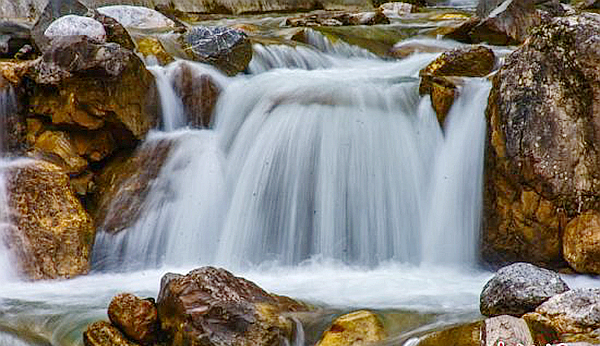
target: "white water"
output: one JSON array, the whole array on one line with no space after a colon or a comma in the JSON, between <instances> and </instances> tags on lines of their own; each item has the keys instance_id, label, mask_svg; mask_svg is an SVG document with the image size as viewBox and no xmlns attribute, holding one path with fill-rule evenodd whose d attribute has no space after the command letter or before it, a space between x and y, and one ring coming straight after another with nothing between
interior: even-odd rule
<instances>
[{"instance_id":1,"label":"white water","mask_svg":"<svg viewBox=\"0 0 600 346\"><path fill-rule=\"evenodd\" d=\"M5 281L14 277L14 266L11 260L10 254L6 246L6 236L9 226L10 228L6 190L6 185L3 172L6 164L4 158L5 136L5 132L7 117L13 114L17 108L17 102L15 93L12 86L8 85L8 87L0 89L0 177L0 281Z\"/></svg>"}]
</instances>

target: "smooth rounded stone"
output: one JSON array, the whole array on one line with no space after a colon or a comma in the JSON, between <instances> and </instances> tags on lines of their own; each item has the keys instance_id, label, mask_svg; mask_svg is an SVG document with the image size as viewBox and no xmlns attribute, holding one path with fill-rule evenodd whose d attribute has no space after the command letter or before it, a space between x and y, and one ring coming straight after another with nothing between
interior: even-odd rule
<instances>
[{"instance_id":1,"label":"smooth rounded stone","mask_svg":"<svg viewBox=\"0 0 600 346\"><path fill-rule=\"evenodd\" d=\"M383 324L377 315L369 311L361 310L341 316L334 320L331 326L324 333L317 346L342 346L351 345L360 346L375 343L384 340L386 336Z\"/></svg>"},{"instance_id":2,"label":"smooth rounded stone","mask_svg":"<svg viewBox=\"0 0 600 346\"><path fill-rule=\"evenodd\" d=\"M98 321L89 325L83 335L84 346L136 346L137 344L129 340L114 326L108 322L104 321Z\"/></svg>"},{"instance_id":3,"label":"smooth rounded stone","mask_svg":"<svg viewBox=\"0 0 600 346\"><path fill-rule=\"evenodd\" d=\"M148 8L139 6L117 5L113 6L98 7L96 10L102 14L113 18L125 27L128 28L149 29L168 28L175 28L176 24L170 19L159 12Z\"/></svg>"},{"instance_id":4,"label":"smooth rounded stone","mask_svg":"<svg viewBox=\"0 0 600 346\"><path fill-rule=\"evenodd\" d=\"M229 75L234 75L245 70L249 63L252 57L252 47L249 39L245 33L239 30L225 27L209 26L204 27L195 27L187 32L183 37L184 42L192 56L193 60L206 63L213 65L224 72Z\"/></svg>"},{"instance_id":5,"label":"smooth rounded stone","mask_svg":"<svg viewBox=\"0 0 600 346\"><path fill-rule=\"evenodd\" d=\"M600 274L600 213L596 211L588 211L578 216L569 222L563 235L563 252L565 260L569 263L572 268L581 273L591 273Z\"/></svg>"},{"instance_id":6,"label":"smooth rounded stone","mask_svg":"<svg viewBox=\"0 0 600 346\"><path fill-rule=\"evenodd\" d=\"M114 296L108 308L108 315L112 324L116 326L128 337L143 345L149 345L155 342L157 337L158 323L158 316L156 307L153 301L146 299L141 299L130 293L122 293Z\"/></svg>"},{"instance_id":7,"label":"smooth rounded stone","mask_svg":"<svg viewBox=\"0 0 600 346\"><path fill-rule=\"evenodd\" d=\"M81 35L89 37L99 42L105 42L107 37L106 32L102 24L92 18L74 15L68 15L61 17L50 24L43 34L51 40L57 37L66 36Z\"/></svg>"},{"instance_id":8,"label":"smooth rounded stone","mask_svg":"<svg viewBox=\"0 0 600 346\"><path fill-rule=\"evenodd\" d=\"M600 164L598 159L600 122L600 72L597 68L600 61L600 16L591 12L578 15L556 18L550 23L535 28L526 42L506 58L504 64L492 78L493 83L486 113L488 120L488 144L486 148L483 218L481 237L482 257L488 262L496 264L524 261L552 267L564 266L562 235L567 223L582 212L599 209L598 198L600 194Z\"/></svg>"},{"instance_id":9,"label":"smooth rounded stone","mask_svg":"<svg viewBox=\"0 0 600 346\"><path fill-rule=\"evenodd\" d=\"M596 333L600 326L600 288L588 288L586 289L574 289L553 297L538 307L534 312L524 315L523 318L531 325L540 325L557 331L561 337L561 341L569 342L582 341L592 341L596 344L600 342L600 334Z\"/></svg>"},{"instance_id":10,"label":"smooth rounded stone","mask_svg":"<svg viewBox=\"0 0 600 346\"><path fill-rule=\"evenodd\" d=\"M509 346L526 345L531 346L535 344L529 328L525 320L512 316L502 315L485 319L482 333L486 339L482 341L481 345L497 345L501 340L505 346Z\"/></svg>"},{"instance_id":11,"label":"smooth rounded stone","mask_svg":"<svg viewBox=\"0 0 600 346\"><path fill-rule=\"evenodd\" d=\"M244 346L285 344L291 339L295 325L289 316L290 312L307 310L305 306L288 298L270 294L248 280L236 277L225 270L211 267L202 267L184 275L169 273L163 277L157 303L161 329L170 339L172 345L206 346L229 345Z\"/></svg>"},{"instance_id":12,"label":"smooth rounded stone","mask_svg":"<svg viewBox=\"0 0 600 346\"><path fill-rule=\"evenodd\" d=\"M554 296L569 290L567 284L562 280L558 274L549 270L537 267L528 263L516 263L500 269L495 274L485 285L480 296L480 310L483 315L488 316L508 315L519 316L532 311L545 301Z\"/></svg>"},{"instance_id":13,"label":"smooth rounded stone","mask_svg":"<svg viewBox=\"0 0 600 346\"><path fill-rule=\"evenodd\" d=\"M31 33L34 43L40 51L44 52L50 43L50 39L44 34L49 26L56 20L66 15L74 15L83 16L88 13L88 8L79 1L77 0L53 0L47 2L44 6L41 14L32 28Z\"/></svg>"},{"instance_id":14,"label":"smooth rounded stone","mask_svg":"<svg viewBox=\"0 0 600 346\"><path fill-rule=\"evenodd\" d=\"M45 279L68 278L87 273L89 269L90 254L95 232L91 219L70 187L68 175L57 166L46 162L37 160L18 162L6 168L8 202L11 218L11 225L6 236L8 246L16 260L20 272L30 279Z\"/></svg>"}]
</instances>

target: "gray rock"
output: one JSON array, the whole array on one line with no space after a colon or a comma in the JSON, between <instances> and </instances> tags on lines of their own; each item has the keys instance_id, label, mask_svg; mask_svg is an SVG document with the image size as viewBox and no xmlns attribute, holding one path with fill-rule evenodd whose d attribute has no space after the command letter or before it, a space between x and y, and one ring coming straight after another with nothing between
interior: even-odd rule
<instances>
[{"instance_id":1,"label":"gray rock","mask_svg":"<svg viewBox=\"0 0 600 346\"><path fill-rule=\"evenodd\" d=\"M533 310L545 301L554 296L569 290L568 286L564 282L557 273L526 263L515 263L497 271L493 278L488 281L484 287L480 297L480 310L483 315L490 316L507 315L520 316Z\"/></svg>"},{"instance_id":2,"label":"gray rock","mask_svg":"<svg viewBox=\"0 0 600 346\"><path fill-rule=\"evenodd\" d=\"M68 36L74 36L79 35L86 36L99 42L105 42L107 35L105 30L102 24L92 18L74 15L66 15L52 22L45 31L44 35L51 40L57 37Z\"/></svg>"},{"instance_id":3,"label":"gray rock","mask_svg":"<svg viewBox=\"0 0 600 346\"><path fill-rule=\"evenodd\" d=\"M176 23L159 12L146 7L121 5L117 5L113 6L97 7L97 11L102 14L113 18L126 28L148 29L165 28L172 28L176 27Z\"/></svg>"},{"instance_id":4,"label":"gray rock","mask_svg":"<svg viewBox=\"0 0 600 346\"><path fill-rule=\"evenodd\" d=\"M71 14L82 16L88 12L88 8L77 0L53 0L48 2L31 31L34 43L40 51L44 51L47 47L49 43L49 39L44 34L47 28L57 19L63 16Z\"/></svg>"},{"instance_id":5,"label":"gray rock","mask_svg":"<svg viewBox=\"0 0 600 346\"><path fill-rule=\"evenodd\" d=\"M188 31L183 37L184 43L194 60L210 64L215 66L229 75L234 75L246 69L252 57L252 46L246 34L239 30L223 27L217 27L207 26L205 27L196 27Z\"/></svg>"},{"instance_id":6,"label":"gray rock","mask_svg":"<svg viewBox=\"0 0 600 346\"><path fill-rule=\"evenodd\" d=\"M522 319L506 315L502 315L486 319L482 328L482 336L485 340L482 340L482 345L498 345L498 341L503 341L505 346L514 345L534 345L533 338L526 322Z\"/></svg>"}]
</instances>

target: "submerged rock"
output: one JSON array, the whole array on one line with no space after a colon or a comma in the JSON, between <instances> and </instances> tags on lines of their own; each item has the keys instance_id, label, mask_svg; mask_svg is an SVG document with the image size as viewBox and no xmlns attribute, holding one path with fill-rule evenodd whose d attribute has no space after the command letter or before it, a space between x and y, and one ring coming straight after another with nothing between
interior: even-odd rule
<instances>
[{"instance_id":1,"label":"submerged rock","mask_svg":"<svg viewBox=\"0 0 600 346\"><path fill-rule=\"evenodd\" d=\"M562 293L570 289L557 273L544 269L540 268L528 263L516 263L503 268L497 271L493 278L487 282L482 291L480 297L480 310L482 314L488 316L509 315L520 316L528 312L534 311L536 307L555 295Z\"/></svg>"},{"instance_id":2,"label":"submerged rock","mask_svg":"<svg viewBox=\"0 0 600 346\"><path fill-rule=\"evenodd\" d=\"M563 251L564 257L571 267L577 271L583 273L600 273L600 213L597 211L588 211L576 217L567 224L563 237Z\"/></svg>"},{"instance_id":3,"label":"submerged rock","mask_svg":"<svg viewBox=\"0 0 600 346\"><path fill-rule=\"evenodd\" d=\"M84 345L87 346L137 346L138 344L130 341L114 326L108 322L104 321L98 321L88 326L83 335Z\"/></svg>"},{"instance_id":4,"label":"submerged rock","mask_svg":"<svg viewBox=\"0 0 600 346\"><path fill-rule=\"evenodd\" d=\"M422 95L428 94L431 96L432 104L437 116L439 123L443 126L446 117L457 95L457 82L447 77L451 76L456 77L482 77L491 73L495 65L495 55L490 49L482 46L475 47L460 48L445 52L419 72L421 79L418 92Z\"/></svg>"},{"instance_id":5,"label":"submerged rock","mask_svg":"<svg viewBox=\"0 0 600 346\"><path fill-rule=\"evenodd\" d=\"M98 7L96 10L100 13L115 19L122 25L127 28L148 29L171 28L175 28L176 26L175 22L165 16L161 13L149 8L140 6L118 5L113 6Z\"/></svg>"},{"instance_id":6,"label":"submerged rock","mask_svg":"<svg viewBox=\"0 0 600 346\"><path fill-rule=\"evenodd\" d=\"M157 339L158 325L158 316L156 307L153 301L146 299L141 299L129 293L121 293L113 298L108 308L108 314L110 321L124 333L128 337L143 345L149 345L154 343Z\"/></svg>"},{"instance_id":7,"label":"submerged rock","mask_svg":"<svg viewBox=\"0 0 600 346\"><path fill-rule=\"evenodd\" d=\"M535 312L524 315L523 317L528 323L533 324L541 325L557 331L560 337L561 341L569 342L580 341L590 341L596 343L600 342L600 335L597 331L600 327L600 289L596 288L590 289L574 289L553 297L537 308Z\"/></svg>"},{"instance_id":8,"label":"submerged rock","mask_svg":"<svg viewBox=\"0 0 600 346\"><path fill-rule=\"evenodd\" d=\"M600 173L598 160L600 111L600 74L597 67L600 62L600 50L596 49L600 44L600 16L592 13L553 19L552 23L538 27L523 46L507 57L504 65L494 77L487 110L489 144L486 151L482 252L484 259L493 263L525 261L551 266L561 265L561 235L569 220L587 210L600 210Z\"/></svg>"},{"instance_id":9,"label":"submerged rock","mask_svg":"<svg viewBox=\"0 0 600 346\"><path fill-rule=\"evenodd\" d=\"M276 345L285 342L291 338L293 331L293 321L284 315L289 312L305 310L305 306L288 298L269 294L251 282L234 276L223 269L204 267L192 271L186 275L168 273L163 277L157 304L161 328L170 338L170 345L238 345Z\"/></svg>"},{"instance_id":10,"label":"submerged rock","mask_svg":"<svg viewBox=\"0 0 600 346\"><path fill-rule=\"evenodd\" d=\"M44 35L51 40L58 37L80 35L86 36L99 42L106 42L106 32L102 24L92 18L74 15L66 15L52 22L44 32Z\"/></svg>"},{"instance_id":11,"label":"submerged rock","mask_svg":"<svg viewBox=\"0 0 600 346\"><path fill-rule=\"evenodd\" d=\"M191 56L192 60L198 61L212 65L229 75L234 75L245 70L249 63L252 57L252 46L249 39L246 34L239 30L225 27L195 27L187 32L183 37L184 45Z\"/></svg>"},{"instance_id":12,"label":"submerged rock","mask_svg":"<svg viewBox=\"0 0 600 346\"><path fill-rule=\"evenodd\" d=\"M341 346L352 345L359 346L372 344L381 341L385 339L385 334L383 325L379 318L373 312L362 310L338 317L323 335L317 346Z\"/></svg>"},{"instance_id":13,"label":"submerged rock","mask_svg":"<svg viewBox=\"0 0 600 346\"><path fill-rule=\"evenodd\" d=\"M20 271L32 279L68 278L87 273L89 266L90 252L94 237L92 221L71 189L68 176L55 165L41 161L30 161L9 166L6 171L7 179L8 203L12 227L8 231L8 245L17 260Z\"/></svg>"}]
</instances>

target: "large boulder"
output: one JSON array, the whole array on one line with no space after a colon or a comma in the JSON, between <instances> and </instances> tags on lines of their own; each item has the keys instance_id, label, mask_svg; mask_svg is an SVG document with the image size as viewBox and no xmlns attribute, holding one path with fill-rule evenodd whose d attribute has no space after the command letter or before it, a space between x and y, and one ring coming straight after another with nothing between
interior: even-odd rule
<instances>
[{"instance_id":1,"label":"large boulder","mask_svg":"<svg viewBox=\"0 0 600 346\"><path fill-rule=\"evenodd\" d=\"M480 296L480 310L482 314L487 316L510 315L519 316L532 311L538 306L553 296L569 290L568 286L560 277L557 273L544 269L540 268L528 263L516 263L498 270L496 273L486 284L483 289Z\"/></svg>"},{"instance_id":2,"label":"large boulder","mask_svg":"<svg viewBox=\"0 0 600 346\"><path fill-rule=\"evenodd\" d=\"M545 20L543 13L537 10L533 1L529 0L506 0L501 3L485 17L475 17L465 22L444 37L467 43L477 43L486 42L490 44L501 45L516 45L522 43L527 37L530 30L539 25Z\"/></svg>"},{"instance_id":3,"label":"large boulder","mask_svg":"<svg viewBox=\"0 0 600 346\"><path fill-rule=\"evenodd\" d=\"M565 342L584 341L588 341L596 344L600 343L600 335L597 331L600 327L600 289L596 288L590 289L575 289L553 297L538 307L535 312L524 315L523 318L531 325L541 325L554 330L559 334L560 340Z\"/></svg>"},{"instance_id":4,"label":"large boulder","mask_svg":"<svg viewBox=\"0 0 600 346\"><path fill-rule=\"evenodd\" d=\"M31 71L32 78L37 82L31 102L33 112L50 118L54 124L75 125L82 129L93 130L103 128L114 128L113 134L117 143L133 143L144 136L148 130L157 124L159 117L158 93L153 75L144 67L143 62L132 52L114 43L99 43L84 36L58 37Z\"/></svg>"},{"instance_id":5,"label":"large boulder","mask_svg":"<svg viewBox=\"0 0 600 346\"><path fill-rule=\"evenodd\" d=\"M549 266L562 265L562 251L561 235L568 221L581 212L600 209L600 173L598 159L600 120L600 72L597 68L600 61L600 16L593 13L553 19L552 23L538 27L524 45L506 58L505 64L494 77L487 110L489 144L486 148L484 203L484 215L482 235L482 253L485 260L492 263L526 261Z\"/></svg>"},{"instance_id":6,"label":"large boulder","mask_svg":"<svg viewBox=\"0 0 600 346\"><path fill-rule=\"evenodd\" d=\"M71 189L68 176L55 165L41 161L28 161L10 166L5 171L7 182L8 203L11 227L8 232L8 245L17 260L20 271L29 279L48 279L73 277L88 272L91 247L94 239L94 232L92 221Z\"/></svg>"},{"instance_id":7,"label":"large boulder","mask_svg":"<svg viewBox=\"0 0 600 346\"><path fill-rule=\"evenodd\" d=\"M106 32L102 24L92 18L74 15L66 15L52 22L44 32L44 36L51 41L57 37L83 35L99 42L106 42Z\"/></svg>"},{"instance_id":8,"label":"large boulder","mask_svg":"<svg viewBox=\"0 0 600 346\"><path fill-rule=\"evenodd\" d=\"M476 47L460 48L445 52L419 72L421 79L419 90L420 95L429 94L440 125L443 125L446 117L458 93L457 84L453 79L448 77L482 77L491 73L495 65L495 56L492 50L482 46L474 46Z\"/></svg>"},{"instance_id":9,"label":"large boulder","mask_svg":"<svg viewBox=\"0 0 600 346\"><path fill-rule=\"evenodd\" d=\"M48 47L50 42L48 37L44 36L48 27L56 20L61 17L68 15L74 15L83 16L88 12L88 8L79 1L77 0L53 0L47 2L31 31L31 34L34 42L40 51L44 51Z\"/></svg>"},{"instance_id":10,"label":"large boulder","mask_svg":"<svg viewBox=\"0 0 600 346\"><path fill-rule=\"evenodd\" d=\"M228 75L234 75L245 70L249 63L252 57L252 46L250 41L246 34L240 30L224 27L196 27L191 29L182 36L183 44L185 49L193 60L213 65Z\"/></svg>"},{"instance_id":11,"label":"large boulder","mask_svg":"<svg viewBox=\"0 0 600 346\"><path fill-rule=\"evenodd\" d=\"M110 6L100 7L95 10L106 16L113 18L126 28L149 29L172 28L176 27L176 23L159 12L149 8L140 6L120 5Z\"/></svg>"},{"instance_id":12,"label":"large boulder","mask_svg":"<svg viewBox=\"0 0 600 346\"><path fill-rule=\"evenodd\" d=\"M223 269L204 267L192 271L186 275L168 273L163 277L157 304L161 328L169 337L170 345L208 346L213 345L253 346L283 344L291 338L294 328L293 321L284 313L305 310L305 306L288 298L270 294L251 282L234 276Z\"/></svg>"},{"instance_id":13,"label":"large boulder","mask_svg":"<svg viewBox=\"0 0 600 346\"><path fill-rule=\"evenodd\" d=\"M564 257L571 267L577 271L584 273L600 273L600 213L597 211L588 211L576 217L567 224L563 237L563 251Z\"/></svg>"},{"instance_id":14,"label":"large boulder","mask_svg":"<svg viewBox=\"0 0 600 346\"><path fill-rule=\"evenodd\" d=\"M339 346L354 345L359 346L371 344L384 340L386 335L383 324L377 315L369 311L362 310L338 317L324 333L317 346Z\"/></svg>"},{"instance_id":15,"label":"large boulder","mask_svg":"<svg viewBox=\"0 0 600 346\"><path fill-rule=\"evenodd\" d=\"M120 329L129 338L143 345L150 345L156 342L158 330L158 316L156 307L153 300L149 299L141 299L130 293L122 293L114 296L108 308L108 316L113 325Z\"/></svg>"}]
</instances>

